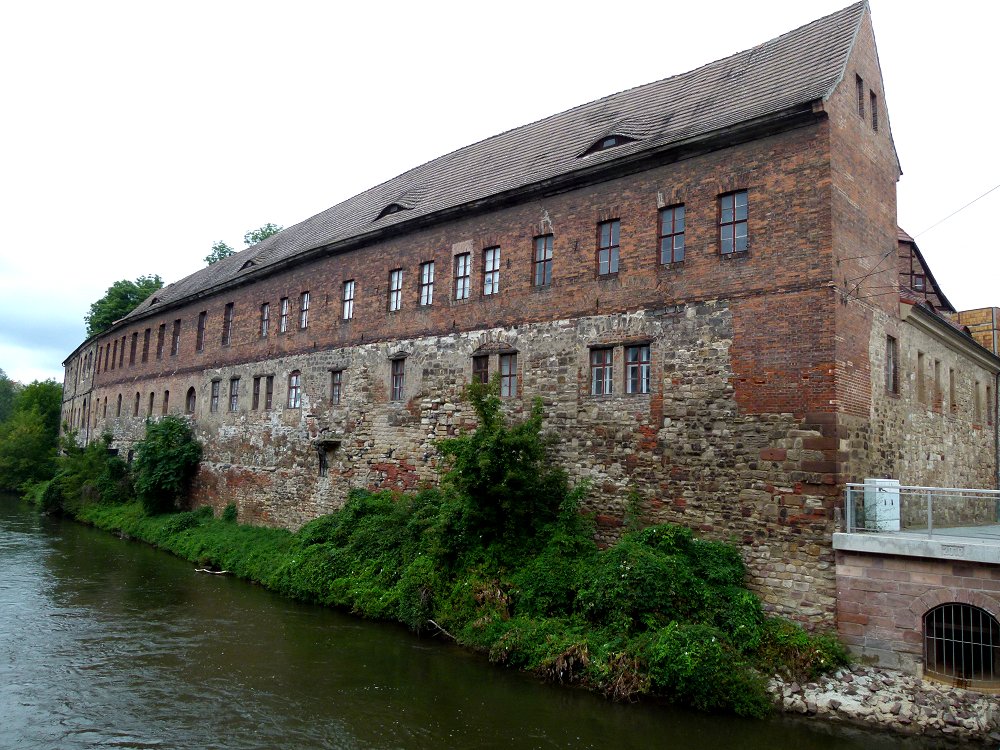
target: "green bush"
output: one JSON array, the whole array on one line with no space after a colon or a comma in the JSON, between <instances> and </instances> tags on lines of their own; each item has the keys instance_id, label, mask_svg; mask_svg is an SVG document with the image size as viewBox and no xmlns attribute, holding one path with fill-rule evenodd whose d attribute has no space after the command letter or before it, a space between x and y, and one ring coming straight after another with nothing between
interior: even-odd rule
<instances>
[{"instance_id":1,"label":"green bush","mask_svg":"<svg viewBox=\"0 0 1000 750\"><path fill-rule=\"evenodd\" d=\"M237 507L234 503L229 503L224 509L221 515L221 521L228 523L236 523L238 514Z\"/></svg>"},{"instance_id":2,"label":"green bush","mask_svg":"<svg viewBox=\"0 0 1000 750\"><path fill-rule=\"evenodd\" d=\"M135 488L138 498L148 513L155 514L173 510L186 497L201 457L201 446L195 439L188 423L179 417L166 416L156 421L147 420L146 437L137 444L133 468Z\"/></svg>"},{"instance_id":3,"label":"green bush","mask_svg":"<svg viewBox=\"0 0 1000 750\"><path fill-rule=\"evenodd\" d=\"M768 618L763 625L761 642L757 654L759 668L769 674L779 673L801 679L813 679L847 664L850 660L847 651L833 634L810 634L797 624L778 618Z\"/></svg>"}]
</instances>

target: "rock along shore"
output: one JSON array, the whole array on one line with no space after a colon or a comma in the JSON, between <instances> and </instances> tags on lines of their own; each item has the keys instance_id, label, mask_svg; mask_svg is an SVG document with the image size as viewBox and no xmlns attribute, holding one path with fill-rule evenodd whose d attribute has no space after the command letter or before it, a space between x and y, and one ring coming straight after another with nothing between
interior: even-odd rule
<instances>
[{"instance_id":1,"label":"rock along shore","mask_svg":"<svg viewBox=\"0 0 1000 750\"><path fill-rule=\"evenodd\" d=\"M1000 697L926 681L910 675L873 667L855 665L809 683L801 684L776 677L769 681L768 689L778 705L787 712L848 722L872 728L881 727L907 734L978 741L1000 747Z\"/></svg>"}]
</instances>

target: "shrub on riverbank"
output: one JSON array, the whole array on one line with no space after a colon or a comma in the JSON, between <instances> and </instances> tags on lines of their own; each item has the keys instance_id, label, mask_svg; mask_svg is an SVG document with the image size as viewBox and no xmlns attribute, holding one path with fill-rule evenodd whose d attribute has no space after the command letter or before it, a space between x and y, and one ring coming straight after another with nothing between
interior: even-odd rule
<instances>
[{"instance_id":1,"label":"shrub on riverbank","mask_svg":"<svg viewBox=\"0 0 1000 750\"><path fill-rule=\"evenodd\" d=\"M535 672L553 681L583 685L622 700L651 694L706 710L760 717L770 709L763 681L777 670L808 677L843 664L847 657L835 639L809 635L793 624L765 617L757 598L743 587L744 567L737 549L697 538L686 528L664 525L633 531L608 550L595 547L591 522L578 511L584 488L571 489L565 476L547 462L538 405L521 425L506 426L496 394L477 386L469 392L481 426L476 432L446 441L441 451L453 461L439 488L412 494L354 492L341 510L310 522L296 533L242 525L213 517L209 509L150 516L137 504L90 503L74 510L80 519L157 545L203 566L227 571L298 599L343 608L367 617L403 622L413 630L443 635L488 654L495 662Z\"/></svg>"}]
</instances>

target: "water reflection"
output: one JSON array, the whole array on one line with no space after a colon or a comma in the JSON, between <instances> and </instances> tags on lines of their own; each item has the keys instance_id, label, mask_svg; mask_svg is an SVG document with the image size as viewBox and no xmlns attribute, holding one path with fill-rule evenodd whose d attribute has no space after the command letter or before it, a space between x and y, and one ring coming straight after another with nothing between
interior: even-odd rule
<instances>
[{"instance_id":1,"label":"water reflection","mask_svg":"<svg viewBox=\"0 0 1000 750\"><path fill-rule=\"evenodd\" d=\"M617 706L587 693L541 685L528 676L489 666L482 658L432 640L416 638L397 626L365 622L326 609L295 604L242 581L194 573L192 566L153 549L70 523L40 519L18 503L0 500L0 747L37 748L392 748L618 748L677 747L813 749L919 747L891 737L851 732L835 727L783 720L752 722L689 714L658 706Z\"/></svg>"}]
</instances>

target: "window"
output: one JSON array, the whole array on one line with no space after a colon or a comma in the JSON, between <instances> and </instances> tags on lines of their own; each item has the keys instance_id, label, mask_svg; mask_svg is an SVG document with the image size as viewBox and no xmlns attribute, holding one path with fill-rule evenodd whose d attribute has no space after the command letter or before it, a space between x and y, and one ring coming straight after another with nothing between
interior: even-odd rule
<instances>
[{"instance_id":1,"label":"window","mask_svg":"<svg viewBox=\"0 0 1000 750\"><path fill-rule=\"evenodd\" d=\"M395 359L391 361L391 401L402 401L404 394L404 373L405 359Z\"/></svg>"},{"instance_id":2,"label":"window","mask_svg":"<svg viewBox=\"0 0 1000 750\"><path fill-rule=\"evenodd\" d=\"M913 274L912 277L912 281L911 286L913 290L921 292L925 291L925 276L920 274Z\"/></svg>"},{"instance_id":3,"label":"window","mask_svg":"<svg viewBox=\"0 0 1000 750\"><path fill-rule=\"evenodd\" d=\"M647 394L650 390L650 346L646 345L626 346L626 392L630 394Z\"/></svg>"},{"instance_id":4,"label":"window","mask_svg":"<svg viewBox=\"0 0 1000 750\"><path fill-rule=\"evenodd\" d=\"M878 101L877 96L874 91L870 91L871 126L874 132L878 132L879 127L878 114Z\"/></svg>"},{"instance_id":5,"label":"window","mask_svg":"<svg viewBox=\"0 0 1000 750\"><path fill-rule=\"evenodd\" d=\"M289 408L301 408L301 376L300 372L296 370L289 375L288 384L288 399L287 404Z\"/></svg>"},{"instance_id":6,"label":"window","mask_svg":"<svg viewBox=\"0 0 1000 750\"><path fill-rule=\"evenodd\" d=\"M161 412L164 416L168 414L169 404L169 390L165 390L163 395L163 399Z\"/></svg>"},{"instance_id":7,"label":"window","mask_svg":"<svg viewBox=\"0 0 1000 750\"><path fill-rule=\"evenodd\" d=\"M886 341L885 384L886 391L893 394L899 394L898 379L898 342L893 336L887 336Z\"/></svg>"},{"instance_id":8,"label":"window","mask_svg":"<svg viewBox=\"0 0 1000 750\"><path fill-rule=\"evenodd\" d=\"M289 301L287 297L285 297L280 299L279 333L286 333L288 329Z\"/></svg>"},{"instance_id":9,"label":"window","mask_svg":"<svg viewBox=\"0 0 1000 750\"><path fill-rule=\"evenodd\" d=\"M933 375L934 379L933 384L934 389L933 398L933 408L936 410L941 410L943 399L943 389L941 379L941 362L935 359L933 365Z\"/></svg>"},{"instance_id":10,"label":"window","mask_svg":"<svg viewBox=\"0 0 1000 750\"><path fill-rule=\"evenodd\" d=\"M614 220L598 223L598 275L604 275L617 274L619 269L620 237L620 220Z\"/></svg>"},{"instance_id":11,"label":"window","mask_svg":"<svg viewBox=\"0 0 1000 750\"><path fill-rule=\"evenodd\" d=\"M165 344L165 335L166 325L164 323L159 325L157 338L156 353L156 359L158 360L162 359L163 352Z\"/></svg>"},{"instance_id":12,"label":"window","mask_svg":"<svg viewBox=\"0 0 1000 750\"><path fill-rule=\"evenodd\" d=\"M321 446L318 452L319 463L318 468L318 473L320 477L324 477L328 476L329 466L328 454L325 447Z\"/></svg>"},{"instance_id":13,"label":"window","mask_svg":"<svg viewBox=\"0 0 1000 750\"><path fill-rule=\"evenodd\" d=\"M473 357L472 362L472 375L473 382L488 383L489 379L488 366L489 359L488 355L478 355Z\"/></svg>"},{"instance_id":14,"label":"window","mask_svg":"<svg viewBox=\"0 0 1000 750\"><path fill-rule=\"evenodd\" d=\"M111 359L110 364L110 369L114 370L116 366L116 361L118 357L118 343L117 338L113 343L113 350Z\"/></svg>"},{"instance_id":15,"label":"window","mask_svg":"<svg viewBox=\"0 0 1000 750\"><path fill-rule=\"evenodd\" d=\"M355 293L355 280L349 280L344 282L343 287L343 306L342 317L344 321L353 319Z\"/></svg>"},{"instance_id":16,"label":"window","mask_svg":"<svg viewBox=\"0 0 1000 750\"><path fill-rule=\"evenodd\" d=\"M181 319L176 319L173 323L171 346L171 356L176 356L179 351L179 346L181 327Z\"/></svg>"},{"instance_id":17,"label":"window","mask_svg":"<svg viewBox=\"0 0 1000 750\"><path fill-rule=\"evenodd\" d=\"M981 391L982 389L980 381L976 380L974 386L973 400L974 402L974 422L978 424L982 422L982 400Z\"/></svg>"},{"instance_id":18,"label":"window","mask_svg":"<svg viewBox=\"0 0 1000 750\"><path fill-rule=\"evenodd\" d=\"M988 611L972 605L959 603L946 603L929 610L923 618L924 662L926 674L952 682L959 682L964 687L975 690L985 687L1000 687L1000 624Z\"/></svg>"},{"instance_id":19,"label":"window","mask_svg":"<svg viewBox=\"0 0 1000 750\"><path fill-rule=\"evenodd\" d=\"M251 409L255 411L259 409L260 401L260 395L261 377L256 375L253 379L252 396L252 404Z\"/></svg>"},{"instance_id":20,"label":"window","mask_svg":"<svg viewBox=\"0 0 1000 750\"><path fill-rule=\"evenodd\" d=\"M229 398L229 411L234 412L238 411L238 402L240 378L238 377L234 377L230 379Z\"/></svg>"},{"instance_id":21,"label":"window","mask_svg":"<svg viewBox=\"0 0 1000 750\"><path fill-rule=\"evenodd\" d=\"M613 350L609 348L591 349L590 359L591 363L591 395L608 395L612 393L613 375Z\"/></svg>"},{"instance_id":22,"label":"window","mask_svg":"<svg viewBox=\"0 0 1000 750\"><path fill-rule=\"evenodd\" d=\"M991 385L987 384L986 387L986 421L987 425L993 425L993 413L994 409L993 398L993 393Z\"/></svg>"},{"instance_id":23,"label":"window","mask_svg":"<svg viewBox=\"0 0 1000 750\"><path fill-rule=\"evenodd\" d=\"M308 328L309 318L310 296L310 292L306 291L301 293L300 298L299 327L300 329L304 329Z\"/></svg>"},{"instance_id":24,"label":"window","mask_svg":"<svg viewBox=\"0 0 1000 750\"><path fill-rule=\"evenodd\" d=\"M533 279L534 285L539 287L551 285L553 250L553 234L539 236L534 238Z\"/></svg>"},{"instance_id":25,"label":"window","mask_svg":"<svg viewBox=\"0 0 1000 750\"><path fill-rule=\"evenodd\" d=\"M210 411L214 413L218 412L220 391L220 380L213 380L211 384L210 401Z\"/></svg>"},{"instance_id":26,"label":"window","mask_svg":"<svg viewBox=\"0 0 1000 750\"><path fill-rule=\"evenodd\" d=\"M925 374L925 356L923 352L918 352L917 357L916 372L917 398L920 403L926 403L927 399L926 397Z\"/></svg>"},{"instance_id":27,"label":"window","mask_svg":"<svg viewBox=\"0 0 1000 750\"><path fill-rule=\"evenodd\" d=\"M103 407L102 418L107 418L107 398L105 395L103 402Z\"/></svg>"},{"instance_id":28,"label":"window","mask_svg":"<svg viewBox=\"0 0 1000 750\"><path fill-rule=\"evenodd\" d=\"M207 311L203 311L199 313L197 325L196 338L196 351L200 352L204 351L205 343L205 335L207 323Z\"/></svg>"},{"instance_id":29,"label":"window","mask_svg":"<svg viewBox=\"0 0 1000 750\"><path fill-rule=\"evenodd\" d=\"M261 338L266 338L269 334L269 319L270 315L269 310L269 303L266 302L261 304L260 309L260 324L259 329Z\"/></svg>"},{"instance_id":30,"label":"window","mask_svg":"<svg viewBox=\"0 0 1000 750\"><path fill-rule=\"evenodd\" d=\"M720 196L719 201L720 252L724 256L748 252L748 194L746 190Z\"/></svg>"},{"instance_id":31,"label":"window","mask_svg":"<svg viewBox=\"0 0 1000 750\"><path fill-rule=\"evenodd\" d=\"M517 396L517 357L516 353L500 354L500 368L501 378L500 382L501 390L501 397L512 398Z\"/></svg>"},{"instance_id":32,"label":"window","mask_svg":"<svg viewBox=\"0 0 1000 750\"><path fill-rule=\"evenodd\" d=\"M222 347L231 345L234 313L234 303L229 303L225 305L224 313L223 326L221 340Z\"/></svg>"},{"instance_id":33,"label":"window","mask_svg":"<svg viewBox=\"0 0 1000 750\"><path fill-rule=\"evenodd\" d=\"M185 408L186 413L190 415L194 414L196 405L196 391L194 387L190 387L188 390L186 395Z\"/></svg>"},{"instance_id":34,"label":"window","mask_svg":"<svg viewBox=\"0 0 1000 750\"><path fill-rule=\"evenodd\" d=\"M483 272L484 276L483 293L486 296L498 293L500 289L500 271L501 251L500 247L492 247L484 250Z\"/></svg>"},{"instance_id":35,"label":"window","mask_svg":"<svg viewBox=\"0 0 1000 750\"><path fill-rule=\"evenodd\" d=\"M118 364L119 368L123 367L124 363L124 359L126 344L126 336L123 335L121 338L119 352L119 357Z\"/></svg>"},{"instance_id":36,"label":"window","mask_svg":"<svg viewBox=\"0 0 1000 750\"><path fill-rule=\"evenodd\" d=\"M134 402L134 407L133 416L138 417L139 413L140 403L140 393L136 391Z\"/></svg>"},{"instance_id":37,"label":"window","mask_svg":"<svg viewBox=\"0 0 1000 750\"><path fill-rule=\"evenodd\" d=\"M420 267L421 274L420 279L420 306L428 306L433 304L434 272L434 261L422 263Z\"/></svg>"},{"instance_id":38,"label":"window","mask_svg":"<svg viewBox=\"0 0 1000 750\"><path fill-rule=\"evenodd\" d=\"M120 417L122 409L122 395L120 392L117 397L116 417Z\"/></svg>"},{"instance_id":39,"label":"window","mask_svg":"<svg viewBox=\"0 0 1000 750\"><path fill-rule=\"evenodd\" d=\"M273 399L273 386L274 376L266 376L265 381L265 390L264 409L269 411L272 407Z\"/></svg>"},{"instance_id":40,"label":"window","mask_svg":"<svg viewBox=\"0 0 1000 750\"><path fill-rule=\"evenodd\" d=\"M455 300L461 300L468 299L470 294L471 260L471 254L466 253L455 256L455 268L454 272L455 278Z\"/></svg>"},{"instance_id":41,"label":"window","mask_svg":"<svg viewBox=\"0 0 1000 750\"><path fill-rule=\"evenodd\" d=\"M857 102L858 114L863 120L865 116L864 87L864 82L860 75L856 75L856 84Z\"/></svg>"},{"instance_id":42,"label":"window","mask_svg":"<svg viewBox=\"0 0 1000 750\"><path fill-rule=\"evenodd\" d=\"M151 416L153 412L154 404L154 400L155 396L153 392L150 392L149 395L148 403L147 416Z\"/></svg>"},{"instance_id":43,"label":"window","mask_svg":"<svg viewBox=\"0 0 1000 750\"><path fill-rule=\"evenodd\" d=\"M956 383L955 372L953 368L949 368L949 398L950 410L952 414L957 413L958 409L956 394Z\"/></svg>"},{"instance_id":44,"label":"window","mask_svg":"<svg viewBox=\"0 0 1000 750\"><path fill-rule=\"evenodd\" d=\"M402 269L392 269L389 274L389 284L388 311L397 311L401 308L403 273Z\"/></svg>"},{"instance_id":45,"label":"window","mask_svg":"<svg viewBox=\"0 0 1000 750\"><path fill-rule=\"evenodd\" d=\"M132 333L129 360L129 365L130 367L134 365L136 360L137 347L138 343L138 332L134 332Z\"/></svg>"},{"instance_id":46,"label":"window","mask_svg":"<svg viewBox=\"0 0 1000 750\"><path fill-rule=\"evenodd\" d=\"M683 204L665 208L660 211L660 264L678 263L684 261L685 249L685 206Z\"/></svg>"},{"instance_id":47,"label":"window","mask_svg":"<svg viewBox=\"0 0 1000 750\"><path fill-rule=\"evenodd\" d=\"M343 375L343 370L333 370L331 373L331 403L335 405L340 404L342 395Z\"/></svg>"}]
</instances>

